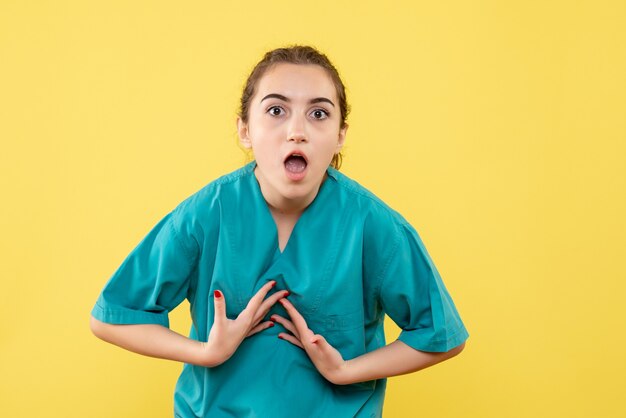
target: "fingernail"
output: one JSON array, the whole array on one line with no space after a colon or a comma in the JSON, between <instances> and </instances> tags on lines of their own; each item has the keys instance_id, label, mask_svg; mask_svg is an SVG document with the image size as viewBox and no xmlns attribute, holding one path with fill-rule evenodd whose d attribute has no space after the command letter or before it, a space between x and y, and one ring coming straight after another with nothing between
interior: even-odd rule
<instances>
[{"instance_id":1,"label":"fingernail","mask_svg":"<svg viewBox=\"0 0 626 418\"><path fill-rule=\"evenodd\" d=\"M278 338L283 339L283 338L279 333Z\"/></svg>"},{"instance_id":2,"label":"fingernail","mask_svg":"<svg viewBox=\"0 0 626 418\"><path fill-rule=\"evenodd\" d=\"M221 292L219 290L215 290L214 292L214 296L217 298L221 298L222 296Z\"/></svg>"},{"instance_id":3,"label":"fingernail","mask_svg":"<svg viewBox=\"0 0 626 418\"><path fill-rule=\"evenodd\" d=\"M285 297L289 296L291 293L288 291L287 290L284 296Z\"/></svg>"},{"instance_id":4,"label":"fingernail","mask_svg":"<svg viewBox=\"0 0 626 418\"><path fill-rule=\"evenodd\" d=\"M271 286L272 288L276 285L276 281L273 281Z\"/></svg>"},{"instance_id":5,"label":"fingernail","mask_svg":"<svg viewBox=\"0 0 626 418\"><path fill-rule=\"evenodd\" d=\"M274 323L272 322L270 322L269 327L273 327L274 325Z\"/></svg>"}]
</instances>

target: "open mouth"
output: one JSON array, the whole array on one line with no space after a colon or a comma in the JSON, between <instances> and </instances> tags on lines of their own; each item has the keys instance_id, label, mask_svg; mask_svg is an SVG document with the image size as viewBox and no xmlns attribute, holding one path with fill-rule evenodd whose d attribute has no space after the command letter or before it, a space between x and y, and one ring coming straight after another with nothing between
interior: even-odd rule
<instances>
[{"instance_id":1,"label":"open mouth","mask_svg":"<svg viewBox=\"0 0 626 418\"><path fill-rule=\"evenodd\" d=\"M296 153L292 153L285 159L284 163L286 170L290 173L295 174L299 174L303 172L306 168L308 164L306 158L302 154Z\"/></svg>"}]
</instances>

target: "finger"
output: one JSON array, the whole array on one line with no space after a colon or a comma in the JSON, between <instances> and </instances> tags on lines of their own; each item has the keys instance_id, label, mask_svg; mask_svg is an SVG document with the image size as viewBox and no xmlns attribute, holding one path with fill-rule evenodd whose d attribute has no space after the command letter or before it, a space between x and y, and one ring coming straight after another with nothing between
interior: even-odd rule
<instances>
[{"instance_id":1,"label":"finger","mask_svg":"<svg viewBox=\"0 0 626 418\"><path fill-rule=\"evenodd\" d=\"M298 331L299 335L305 335L306 331L309 331L308 326L305 320L289 300L283 298L279 300L279 301L283 306L289 314L293 323Z\"/></svg>"},{"instance_id":2,"label":"finger","mask_svg":"<svg viewBox=\"0 0 626 418\"><path fill-rule=\"evenodd\" d=\"M263 330L270 328L274 326L274 323L271 321L266 321L264 322L259 324L250 330L248 334L247 333L247 337L251 336Z\"/></svg>"},{"instance_id":3,"label":"finger","mask_svg":"<svg viewBox=\"0 0 626 418\"><path fill-rule=\"evenodd\" d=\"M224 296L222 292L218 290L214 290L214 322L222 321L226 319L226 308L225 304L226 304Z\"/></svg>"},{"instance_id":4,"label":"finger","mask_svg":"<svg viewBox=\"0 0 626 418\"><path fill-rule=\"evenodd\" d=\"M275 314L276 315L272 315L271 319L276 322L280 324L286 329L296 336L296 338L300 339L300 336L292 322L287 319L282 317L282 316Z\"/></svg>"},{"instance_id":5,"label":"finger","mask_svg":"<svg viewBox=\"0 0 626 418\"><path fill-rule=\"evenodd\" d=\"M254 313L258 310L265 297L272 287L274 287L277 282L273 280L268 282L260 288L258 292L251 298L246 307L246 309Z\"/></svg>"},{"instance_id":6,"label":"finger","mask_svg":"<svg viewBox=\"0 0 626 418\"><path fill-rule=\"evenodd\" d=\"M279 335L278 333L278 337L284 340L288 341L297 346L303 349L305 348L303 346L298 339L291 335L284 333L280 333Z\"/></svg>"},{"instance_id":7,"label":"finger","mask_svg":"<svg viewBox=\"0 0 626 418\"><path fill-rule=\"evenodd\" d=\"M257 311L255 317L255 322L260 321L269 311L272 305L274 305L280 298L289 296L290 292L285 290L283 291L279 291L273 294L263 301L263 302Z\"/></svg>"},{"instance_id":8,"label":"finger","mask_svg":"<svg viewBox=\"0 0 626 418\"><path fill-rule=\"evenodd\" d=\"M310 342L319 346L324 346L325 342L327 345L327 342L323 336L318 334L315 334L314 336L310 338Z\"/></svg>"}]
</instances>

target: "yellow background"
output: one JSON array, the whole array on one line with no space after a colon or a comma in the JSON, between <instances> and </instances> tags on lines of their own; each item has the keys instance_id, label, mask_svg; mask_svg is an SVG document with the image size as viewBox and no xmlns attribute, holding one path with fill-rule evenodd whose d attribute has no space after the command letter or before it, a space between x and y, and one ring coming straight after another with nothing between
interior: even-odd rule
<instances>
[{"instance_id":1,"label":"yellow background","mask_svg":"<svg viewBox=\"0 0 626 418\"><path fill-rule=\"evenodd\" d=\"M244 155L236 144L235 113L245 77L266 50L293 43L310 43L329 55L345 80L352 109L343 170L403 214L419 231L471 334L463 354L425 371L390 379L385 406L386 417L622 417L625 367L626 109L626 4L622 1L572 1L343 2L320 0L304 2L36 1L1 0L0 5L0 166L1 172L0 415L10 417L171 417L173 388L182 364L139 356L100 341L89 332L88 318L99 291L127 254L165 213L211 180L244 164ZM188 333L188 306L186 302L171 314L173 330ZM389 321L389 342L399 330Z\"/></svg>"}]
</instances>

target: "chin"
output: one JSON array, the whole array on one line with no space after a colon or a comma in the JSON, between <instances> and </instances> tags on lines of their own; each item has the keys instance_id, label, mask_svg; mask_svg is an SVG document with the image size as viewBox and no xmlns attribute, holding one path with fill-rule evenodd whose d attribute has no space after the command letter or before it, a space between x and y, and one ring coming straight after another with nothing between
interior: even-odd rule
<instances>
[{"instance_id":1,"label":"chin","mask_svg":"<svg viewBox=\"0 0 626 418\"><path fill-rule=\"evenodd\" d=\"M306 197L312 192L313 188L310 184L300 183L294 184L292 183L287 185L283 188L282 193L283 197L290 200L298 200Z\"/></svg>"}]
</instances>

